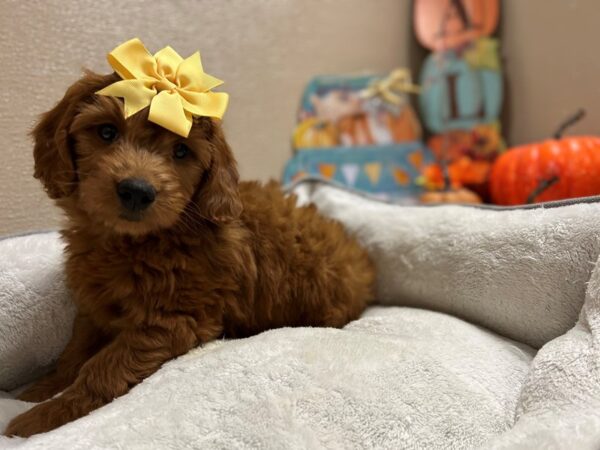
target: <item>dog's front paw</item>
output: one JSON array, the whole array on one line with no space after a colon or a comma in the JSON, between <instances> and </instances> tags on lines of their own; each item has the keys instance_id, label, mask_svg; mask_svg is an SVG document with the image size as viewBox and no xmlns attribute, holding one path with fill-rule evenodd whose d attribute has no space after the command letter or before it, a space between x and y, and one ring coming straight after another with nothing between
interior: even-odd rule
<instances>
[{"instance_id":1,"label":"dog's front paw","mask_svg":"<svg viewBox=\"0 0 600 450\"><path fill-rule=\"evenodd\" d=\"M13 436L28 437L33 435L50 431L72 420L72 409L67 407L64 401L60 399L56 399L38 405L11 420L3 434L7 436Z\"/></svg>"},{"instance_id":2,"label":"dog's front paw","mask_svg":"<svg viewBox=\"0 0 600 450\"><path fill-rule=\"evenodd\" d=\"M0 442L3 442L1 437L5 429L12 419L25 412L33 406L35 406L21 401L19 401L9 397L7 398L3 398L6 393L0 392ZM2 448L2 444L0 443L0 448Z\"/></svg>"}]
</instances>

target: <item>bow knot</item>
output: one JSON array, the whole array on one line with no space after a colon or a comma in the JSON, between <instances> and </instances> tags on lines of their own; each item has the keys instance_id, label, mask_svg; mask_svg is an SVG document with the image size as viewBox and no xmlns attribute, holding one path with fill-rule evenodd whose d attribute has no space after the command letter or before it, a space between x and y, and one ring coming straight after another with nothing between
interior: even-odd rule
<instances>
[{"instance_id":1,"label":"bow knot","mask_svg":"<svg viewBox=\"0 0 600 450\"><path fill-rule=\"evenodd\" d=\"M188 136L193 123L193 116L204 116L222 118L228 103L228 94L220 92L214 92L210 90L220 85L223 81L204 73L198 51L184 60L172 47L166 47L152 56L140 40L135 38L120 45L108 54L108 62L122 79L97 92L96 94L123 98L126 119L149 105L150 107L148 120L184 137Z\"/></svg>"},{"instance_id":2,"label":"bow knot","mask_svg":"<svg viewBox=\"0 0 600 450\"><path fill-rule=\"evenodd\" d=\"M382 79L373 82L361 92L363 98L377 97L388 103L398 106L404 104L404 98L403 94L409 93L416 94L420 92L420 87L413 84L409 70L401 68L393 71L386 77Z\"/></svg>"},{"instance_id":3,"label":"bow knot","mask_svg":"<svg viewBox=\"0 0 600 450\"><path fill-rule=\"evenodd\" d=\"M167 77L166 77L161 80L155 84L156 89L159 91L166 90L171 92L175 92L177 89L177 84L173 81Z\"/></svg>"}]
</instances>

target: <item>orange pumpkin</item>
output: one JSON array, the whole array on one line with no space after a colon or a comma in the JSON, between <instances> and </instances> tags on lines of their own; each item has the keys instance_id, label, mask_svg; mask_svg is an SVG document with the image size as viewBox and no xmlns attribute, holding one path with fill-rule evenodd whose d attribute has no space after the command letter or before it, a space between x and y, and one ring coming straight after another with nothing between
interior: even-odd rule
<instances>
[{"instance_id":1,"label":"orange pumpkin","mask_svg":"<svg viewBox=\"0 0 600 450\"><path fill-rule=\"evenodd\" d=\"M468 204L477 204L482 203L481 198L475 193L465 188L451 190L430 192L423 193L420 197L420 201L423 203L445 203Z\"/></svg>"},{"instance_id":2,"label":"orange pumpkin","mask_svg":"<svg viewBox=\"0 0 600 450\"><path fill-rule=\"evenodd\" d=\"M436 51L456 48L477 38L492 35L499 21L499 0L415 0L414 15L414 25L418 39L423 46Z\"/></svg>"},{"instance_id":3,"label":"orange pumpkin","mask_svg":"<svg viewBox=\"0 0 600 450\"><path fill-rule=\"evenodd\" d=\"M451 187L456 189L468 185L477 185L485 183L490 169L490 163L487 161L473 160L467 156L463 156L447 166L447 170L448 180ZM447 186L442 167L438 164L432 164L425 167L422 173L422 181L425 188L433 190L442 190Z\"/></svg>"},{"instance_id":4,"label":"orange pumpkin","mask_svg":"<svg viewBox=\"0 0 600 450\"><path fill-rule=\"evenodd\" d=\"M295 149L310 148L326 148L339 145L339 141L338 132L335 126L327 122L312 117L302 121L295 129L293 135L293 144Z\"/></svg>"},{"instance_id":5,"label":"orange pumpkin","mask_svg":"<svg viewBox=\"0 0 600 450\"><path fill-rule=\"evenodd\" d=\"M438 160L446 159L450 161L454 161L466 155L476 159L493 160L496 155L504 150L504 144L500 132L500 128L499 123L478 125L471 130L451 130L440 134L436 134L430 137L427 142L427 146Z\"/></svg>"},{"instance_id":6,"label":"orange pumpkin","mask_svg":"<svg viewBox=\"0 0 600 450\"><path fill-rule=\"evenodd\" d=\"M551 140L522 146L509 150L498 158L493 164L490 179L490 193L493 202L502 205L514 205L596 195L600 195L600 137L585 136L561 138L561 133L567 126L583 117L583 110L573 118L566 122Z\"/></svg>"},{"instance_id":7,"label":"orange pumpkin","mask_svg":"<svg viewBox=\"0 0 600 450\"><path fill-rule=\"evenodd\" d=\"M393 142L397 142L416 141L421 139L422 132L420 123L418 118L412 107L406 105L398 116L386 112L386 121L393 137Z\"/></svg>"}]
</instances>

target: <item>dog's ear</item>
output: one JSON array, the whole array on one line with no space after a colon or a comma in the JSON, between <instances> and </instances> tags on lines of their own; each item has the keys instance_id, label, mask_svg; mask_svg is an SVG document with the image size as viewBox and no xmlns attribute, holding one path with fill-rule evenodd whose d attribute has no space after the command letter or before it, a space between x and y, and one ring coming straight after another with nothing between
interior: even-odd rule
<instances>
[{"instance_id":1,"label":"dog's ear","mask_svg":"<svg viewBox=\"0 0 600 450\"><path fill-rule=\"evenodd\" d=\"M51 110L43 114L31 133L34 140L34 158L35 164L34 177L41 180L49 196L54 199L69 196L75 189L77 178L74 163L74 157L71 146L69 134L70 125L83 101L91 99L94 93L115 80L115 75L99 75L87 71L84 76L70 87L66 92L62 100Z\"/></svg>"},{"instance_id":2,"label":"dog's ear","mask_svg":"<svg viewBox=\"0 0 600 450\"><path fill-rule=\"evenodd\" d=\"M215 223L227 222L239 218L243 208L238 189L239 176L235 159L230 148L225 139L220 123L216 119L211 121L210 136L212 160L196 195L195 203L201 216Z\"/></svg>"}]
</instances>

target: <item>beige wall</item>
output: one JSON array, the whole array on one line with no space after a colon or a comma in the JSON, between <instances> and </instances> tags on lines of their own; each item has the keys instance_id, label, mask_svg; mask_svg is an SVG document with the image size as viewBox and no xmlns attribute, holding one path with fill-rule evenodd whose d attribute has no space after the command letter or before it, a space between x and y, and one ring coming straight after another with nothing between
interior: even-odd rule
<instances>
[{"instance_id":1,"label":"beige wall","mask_svg":"<svg viewBox=\"0 0 600 450\"><path fill-rule=\"evenodd\" d=\"M586 108L588 116L569 132L578 134L589 133L600 135L600 52L597 45L600 19L600 0L504 0L501 31L507 84L504 116L509 140L513 145L549 137L561 121L581 107Z\"/></svg>"},{"instance_id":2,"label":"beige wall","mask_svg":"<svg viewBox=\"0 0 600 450\"><path fill-rule=\"evenodd\" d=\"M589 134L600 135L600 53L594 39L598 33L600 20L600 0L499 0L502 6L500 24L497 31L500 39L504 74L504 104L502 114L503 129L509 145L517 145L547 138L551 136L561 122L582 107L588 113L583 121L569 129L569 134ZM417 44L413 37L409 47L409 64L416 75L428 52Z\"/></svg>"},{"instance_id":3,"label":"beige wall","mask_svg":"<svg viewBox=\"0 0 600 450\"><path fill-rule=\"evenodd\" d=\"M225 118L227 133L239 161L242 177L265 179L279 176L285 161L290 156L289 139L300 94L305 83L313 74L353 72L365 70L384 71L403 64L417 66L422 54L411 35L410 0L300 0L92 1L0 0L0 28L4 31L0 55L0 196L0 235L57 226L59 215L32 176L31 144L26 135L36 115L50 108L85 66L106 73L105 53L128 38L138 35L152 51L169 44L186 56L199 48L208 72L224 79L232 100ZM563 117L580 106L587 107L591 115L576 131L598 133L596 105L600 104L599 59L594 43L600 16L600 2L596 0L504 0L502 26L509 101L505 113L509 140L515 143L546 137Z\"/></svg>"}]
</instances>

